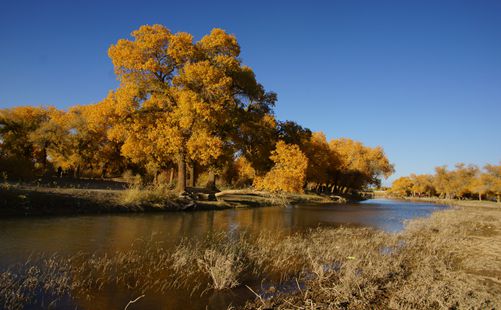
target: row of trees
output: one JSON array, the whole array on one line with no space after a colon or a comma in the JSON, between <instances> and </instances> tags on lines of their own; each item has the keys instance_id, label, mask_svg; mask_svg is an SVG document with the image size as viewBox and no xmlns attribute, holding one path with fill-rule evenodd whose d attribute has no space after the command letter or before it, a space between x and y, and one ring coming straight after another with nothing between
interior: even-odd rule
<instances>
[{"instance_id":1,"label":"row of trees","mask_svg":"<svg viewBox=\"0 0 501 310\"><path fill-rule=\"evenodd\" d=\"M378 185L380 177L388 177L394 170L380 147L371 148L350 139L339 139L328 142L322 133L314 133L292 121L280 122L275 119L273 110L277 97L275 93L266 91L256 78L252 69L242 63L236 38L220 29L214 29L210 34L195 42L190 34L182 32L172 33L162 25L146 25L133 32L131 39L122 39L110 47L109 54L121 85L98 104L72 107L67 111L40 107L18 107L0 110L0 168L11 173L17 162L23 162L22 166L43 173L58 169L71 170L77 178L83 173L89 175L117 175L131 169L155 180L165 171L177 172L177 191L184 191L186 186L195 186L198 176L204 175L208 186L215 187L216 176L227 184L250 185L269 190L300 191L307 186L320 191L341 192L359 190L372 184Z\"/></svg>"},{"instance_id":2,"label":"row of trees","mask_svg":"<svg viewBox=\"0 0 501 310\"><path fill-rule=\"evenodd\" d=\"M467 198L477 198L481 200L487 195L495 196L498 202L500 202L501 190L501 164L497 165L488 164L481 169L474 165L465 165L461 163L456 165L454 170L448 170L446 166L443 166L435 168L435 174L424 174L420 175L412 174L409 176L401 177L393 182L392 186L389 190L391 194L401 196L436 196L449 199L456 198L460 199Z\"/></svg>"}]
</instances>

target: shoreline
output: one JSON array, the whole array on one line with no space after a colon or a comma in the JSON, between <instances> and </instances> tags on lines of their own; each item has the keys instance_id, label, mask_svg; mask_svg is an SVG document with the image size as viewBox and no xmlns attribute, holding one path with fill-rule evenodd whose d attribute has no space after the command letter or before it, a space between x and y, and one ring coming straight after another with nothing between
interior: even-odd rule
<instances>
[{"instance_id":1,"label":"shoreline","mask_svg":"<svg viewBox=\"0 0 501 310\"><path fill-rule=\"evenodd\" d=\"M207 194L201 199L195 199L188 196L180 197L160 197L159 201L139 201L131 203L124 203L121 199L128 189L94 188L77 188L38 186L26 184L17 185L3 184L0 187L0 217L19 217L42 216L75 215L104 214L141 213L166 212L185 212L247 208L274 206L293 205L301 203L316 204L332 204L349 201L341 196L333 199L328 196L316 194L274 194L251 190L227 190L216 193L212 199L207 199ZM139 190L145 194L148 190Z\"/></svg>"},{"instance_id":2,"label":"shoreline","mask_svg":"<svg viewBox=\"0 0 501 310\"><path fill-rule=\"evenodd\" d=\"M362 261L344 270L340 268L334 272L324 271L303 282L303 286L293 291L280 292L265 301L258 296L255 300L247 303L245 309L286 309L292 306L296 308L351 308L355 309L376 308L496 308L501 307L501 231L501 204L490 201L468 201L433 199L399 199L401 200L446 205L451 207L443 210L434 211L429 217L415 218L407 222L403 230L392 236L388 234L375 232L366 241L355 238L351 241L357 249L359 243L370 242L366 249L351 250L349 258ZM372 243L380 243L384 249L391 249L386 255L371 253ZM368 269L369 280L359 278L348 272L365 273L364 267ZM324 232L327 243L337 238L329 235L333 230ZM376 197L381 198L399 200L392 197Z\"/></svg>"},{"instance_id":3,"label":"shoreline","mask_svg":"<svg viewBox=\"0 0 501 310\"><path fill-rule=\"evenodd\" d=\"M487 200L472 200L444 199L433 197L398 197L384 196L380 196L376 198L380 198L407 201L415 202L430 203L445 205L453 207L462 207L485 208L501 208L501 204L495 201Z\"/></svg>"},{"instance_id":4,"label":"shoreline","mask_svg":"<svg viewBox=\"0 0 501 310\"><path fill-rule=\"evenodd\" d=\"M244 287L252 288L253 292L244 304L234 305L240 309L288 309L292 308L339 309L375 309L496 308L501 306L501 231L501 208L457 206L433 212L430 216L411 219L399 233L392 233L366 227L321 227L294 234L261 232L236 238L229 232L197 241L184 241L171 248L158 243L141 243L108 255L87 253L91 256L53 256L55 265L43 265L52 260L31 261L0 274L12 280L13 285L4 287L0 299L10 300L11 290L23 285L30 276L30 267L37 267L41 271L39 286L22 291L29 297L41 290L48 296L55 292L64 292L79 301L85 300L85 294L108 301L105 289L101 290L101 285L115 289L126 283L134 283L129 292L136 296L142 293L146 295L144 302L151 303L156 294L167 294L173 290L205 292L216 297L228 290L234 290L235 294L249 293ZM12 300L24 306L37 303L36 294L34 299ZM116 272L127 275L117 283ZM43 286L47 279L56 286L47 288ZM167 271L171 276L158 276ZM218 262L224 262L222 270ZM75 281L71 279L85 279L85 281Z\"/></svg>"}]
</instances>

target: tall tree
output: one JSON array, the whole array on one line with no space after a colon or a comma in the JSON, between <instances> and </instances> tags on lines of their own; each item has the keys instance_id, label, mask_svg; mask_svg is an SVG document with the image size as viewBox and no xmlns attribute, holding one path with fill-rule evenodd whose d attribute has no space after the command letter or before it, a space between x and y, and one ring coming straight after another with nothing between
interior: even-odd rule
<instances>
[{"instance_id":1,"label":"tall tree","mask_svg":"<svg viewBox=\"0 0 501 310\"><path fill-rule=\"evenodd\" d=\"M501 201L501 162L499 165L495 165L489 164L484 167L486 176L485 179L490 192L494 194L496 197L497 202L500 203Z\"/></svg>"},{"instance_id":2,"label":"tall tree","mask_svg":"<svg viewBox=\"0 0 501 310\"><path fill-rule=\"evenodd\" d=\"M138 143L147 144L148 156L156 158L160 164L171 160L177 162L178 170L178 191L184 191L186 178L186 163L193 161L216 171L224 161L232 160L235 144L232 138L238 127L240 111L259 102L265 102L267 96L262 86L258 84L251 69L241 64L239 57L240 49L235 37L217 28L194 44L192 35L185 33L172 34L167 28L159 25L141 27L132 33L133 40L122 39L110 48L109 53L121 82L116 98L121 122L119 131L123 132L123 154L133 160L144 157L144 151L138 148Z\"/></svg>"},{"instance_id":3,"label":"tall tree","mask_svg":"<svg viewBox=\"0 0 501 310\"><path fill-rule=\"evenodd\" d=\"M41 130L50 119L52 112L56 110L52 108L22 106L13 108L0 110L0 133L1 147L3 156L22 158L45 170L47 162L47 154L48 140L40 134Z\"/></svg>"}]
</instances>

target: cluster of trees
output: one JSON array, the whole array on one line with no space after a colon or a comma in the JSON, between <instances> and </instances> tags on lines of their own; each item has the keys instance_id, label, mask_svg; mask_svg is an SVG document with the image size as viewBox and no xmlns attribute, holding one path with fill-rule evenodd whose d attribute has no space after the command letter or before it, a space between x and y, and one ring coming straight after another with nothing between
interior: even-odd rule
<instances>
[{"instance_id":1,"label":"cluster of trees","mask_svg":"<svg viewBox=\"0 0 501 310\"><path fill-rule=\"evenodd\" d=\"M380 147L371 148L350 139L339 139L328 142L322 133L314 133L292 121L276 121L273 110L277 97L275 93L267 91L257 80L251 68L243 64L240 58L240 48L235 37L220 29L215 29L195 43L191 34L182 32L172 33L162 25L146 25L133 32L131 39L121 39L108 50L121 85L100 102L92 105L75 106L66 111L50 108L26 106L0 110L0 169L15 174L20 165L38 173L48 173L60 170L71 171L73 175L105 176L118 175L127 170L133 170L157 182L160 175L170 172L169 182L174 183L173 176L177 172L177 191L184 191L186 186L195 186L198 180L204 179L208 187L215 187L216 175L220 181L235 185L254 185L261 189L300 192L307 186L319 191L342 192L359 190L372 184L377 186L381 177L388 177L394 170Z\"/></svg>"},{"instance_id":2,"label":"cluster of trees","mask_svg":"<svg viewBox=\"0 0 501 310\"><path fill-rule=\"evenodd\" d=\"M405 177L401 177L393 182L392 186L389 190L391 194L401 196L437 196L441 198L451 199L456 198L460 199L469 198L478 198L479 200L488 195L495 196L498 202L500 202L501 190L501 163L498 165L487 164L481 169L474 165L465 165L461 163L456 165L454 170L448 170L446 166L436 167L434 175L428 174L419 175L413 174Z\"/></svg>"}]
</instances>

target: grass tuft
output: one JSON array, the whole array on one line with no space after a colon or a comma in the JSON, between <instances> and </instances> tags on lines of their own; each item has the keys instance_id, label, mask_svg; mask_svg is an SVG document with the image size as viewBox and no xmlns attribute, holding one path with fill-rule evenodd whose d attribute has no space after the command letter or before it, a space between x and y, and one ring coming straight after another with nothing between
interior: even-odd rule
<instances>
[{"instance_id":1,"label":"grass tuft","mask_svg":"<svg viewBox=\"0 0 501 310\"><path fill-rule=\"evenodd\" d=\"M176 194L169 186L165 185L156 185L142 186L136 183L120 193L119 203L126 206L141 206L148 205L159 206L163 206L171 202L177 198Z\"/></svg>"}]
</instances>

